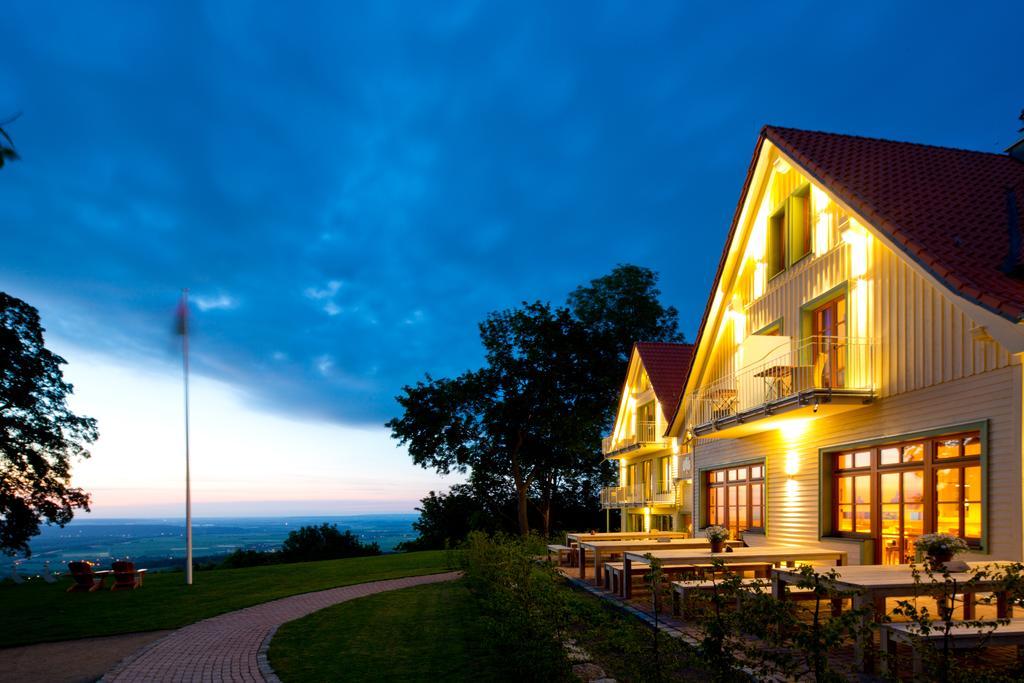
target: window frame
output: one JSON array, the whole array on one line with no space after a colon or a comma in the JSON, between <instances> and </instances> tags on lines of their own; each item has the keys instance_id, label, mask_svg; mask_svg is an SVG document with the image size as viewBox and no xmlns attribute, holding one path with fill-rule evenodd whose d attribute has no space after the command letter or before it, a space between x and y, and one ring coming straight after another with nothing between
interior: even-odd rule
<instances>
[{"instance_id":1,"label":"window frame","mask_svg":"<svg viewBox=\"0 0 1024 683\"><path fill-rule=\"evenodd\" d=\"M711 484L710 477L713 473L737 469L746 469L746 477L743 481L746 489L746 515L748 526L744 529L740 529L737 523L737 533L766 533L767 523L767 486L768 480L766 459L760 458L734 463L718 464L702 468L698 471L699 481L700 508L699 509L701 529L711 525L710 504L710 489L725 491L730 484L727 474L722 484ZM760 526L751 526L753 507L751 488L752 483L760 484L761 489L760 508ZM761 467L761 478L751 478L751 470L755 467ZM723 524L721 520L717 520L713 523L731 528L728 523ZM730 505L726 502L724 506L726 510L727 523Z\"/></svg>"},{"instance_id":2,"label":"window frame","mask_svg":"<svg viewBox=\"0 0 1024 683\"><path fill-rule=\"evenodd\" d=\"M924 479L924 533L930 533L937 528L936 474L938 470L979 465L981 482L981 534L979 538L965 537L972 551L987 553L989 549L988 421L986 420L920 431L819 448L821 506L819 520L819 539L838 538L866 541L878 539L880 535L880 518L881 502L879 498L880 472L922 470ZM871 466L863 471L871 472L872 502L872 529L870 533L842 532L838 530L838 476L844 473L853 473L852 469L844 470L835 466L835 458L842 452L872 450ZM977 435L980 454L946 459L937 458L936 445L940 441ZM925 454L921 461L902 462L897 463L881 465L881 451L886 448L925 442ZM961 511L961 530L965 529L964 515Z\"/></svg>"},{"instance_id":3,"label":"window frame","mask_svg":"<svg viewBox=\"0 0 1024 683\"><path fill-rule=\"evenodd\" d=\"M672 489L672 480L674 479L672 469L672 455L658 456L656 463L658 468L659 481L657 494L662 494L671 493Z\"/></svg>"}]
</instances>

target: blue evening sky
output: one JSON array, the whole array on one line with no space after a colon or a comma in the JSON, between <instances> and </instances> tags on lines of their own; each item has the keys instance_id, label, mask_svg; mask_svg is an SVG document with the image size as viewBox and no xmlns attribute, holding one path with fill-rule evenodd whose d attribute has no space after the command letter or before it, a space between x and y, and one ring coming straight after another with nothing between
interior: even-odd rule
<instances>
[{"instance_id":1,"label":"blue evening sky","mask_svg":"<svg viewBox=\"0 0 1024 683\"><path fill-rule=\"evenodd\" d=\"M175 360L170 321L180 287L191 287L196 310L195 367L200 376L238 393L246 406L281 418L376 431L397 410L393 398L405 382L462 372L480 361L475 325L487 312L536 298L561 301L570 289L627 261L659 271L665 301L678 307L687 337L695 333L758 131L765 123L999 151L1015 139L1017 113L1024 104L1019 2L926 3L394 2L361 2L242 2L6 3L0 47L0 116L24 112L9 128L23 159L0 170L0 288L39 306L50 334L75 358L106 359L122 368L171 368Z\"/></svg>"}]
</instances>

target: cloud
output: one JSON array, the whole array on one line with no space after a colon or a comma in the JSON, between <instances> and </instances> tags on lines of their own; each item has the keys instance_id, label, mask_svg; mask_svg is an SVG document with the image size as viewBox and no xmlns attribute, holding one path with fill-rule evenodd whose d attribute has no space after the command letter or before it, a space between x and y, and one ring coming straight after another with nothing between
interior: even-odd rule
<instances>
[{"instance_id":1,"label":"cloud","mask_svg":"<svg viewBox=\"0 0 1024 683\"><path fill-rule=\"evenodd\" d=\"M1019 105L1004 84L1017 82L1013 4L952 19L909 6L863 8L855 23L841 6L754 7L738 13L670 2L630 3L507 5L466 1L438 7L382 0L358 8L342 3L308 3L299 14L285 5L148 3L64 7L57 13L35 3L17 3L4 14L5 52L18 60L0 60L0 112L25 111L10 129L23 159L0 170L4 239L0 262L4 289L39 306L49 329L78 344L143 363L174 362L168 331L179 289L189 286L209 307L192 340L195 371L237 385L261 408L349 424L381 424L399 409L392 397L424 374L451 375L481 362L476 325L488 312L533 299L561 300L570 289L627 261L660 270L666 300L679 307L689 337L695 332L759 126L769 122L993 150L992 134ZM762 69L766 25L773 25L773 43L828 56L784 81ZM823 83L873 84L869 99ZM901 26L923 15L930 30L909 35ZM899 58L914 79L892 79L891 64ZM956 28L957 50L930 37Z\"/></svg>"},{"instance_id":2,"label":"cloud","mask_svg":"<svg viewBox=\"0 0 1024 683\"><path fill-rule=\"evenodd\" d=\"M229 310L238 307L238 301L229 295L221 293L213 296L194 295L191 299L200 310L204 312L212 310Z\"/></svg>"}]
</instances>

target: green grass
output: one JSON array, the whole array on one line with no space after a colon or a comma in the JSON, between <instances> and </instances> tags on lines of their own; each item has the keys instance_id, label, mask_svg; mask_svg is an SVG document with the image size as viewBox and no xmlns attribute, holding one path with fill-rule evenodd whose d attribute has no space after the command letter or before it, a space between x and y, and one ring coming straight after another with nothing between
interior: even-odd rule
<instances>
[{"instance_id":1,"label":"green grass","mask_svg":"<svg viewBox=\"0 0 1024 683\"><path fill-rule=\"evenodd\" d=\"M322 681L345 680L374 681L505 681L499 658L501 653L486 649L479 636L479 617L473 599L461 581L426 585L379 594L333 606L282 626L272 640L269 655L271 665L283 681Z\"/></svg>"},{"instance_id":2,"label":"green grass","mask_svg":"<svg viewBox=\"0 0 1024 683\"><path fill-rule=\"evenodd\" d=\"M290 595L364 582L441 572L448 569L445 551L427 551L340 560L201 572L195 573L193 586L185 587L183 573L156 573L146 576L144 588L127 592L65 593L69 580L53 584L36 581L17 586L7 582L0 586L0 647L132 632L176 628L219 614Z\"/></svg>"}]
</instances>

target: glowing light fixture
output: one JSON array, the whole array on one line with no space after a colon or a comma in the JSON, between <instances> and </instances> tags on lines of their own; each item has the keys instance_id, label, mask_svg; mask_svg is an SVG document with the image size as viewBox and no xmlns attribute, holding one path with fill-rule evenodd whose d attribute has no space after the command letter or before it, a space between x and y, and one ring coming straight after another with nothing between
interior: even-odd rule
<instances>
[{"instance_id":1,"label":"glowing light fixture","mask_svg":"<svg viewBox=\"0 0 1024 683\"><path fill-rule=\"evenodd\" d=\"M846 243L850 245L850 273L852 277L861 277L866 273L867 267L868 241L869 235L851 218L842 234L842 240Z\"/></svg>"},{"instance_id":2,"label":"glowing light fixture","mask_svg":"<svg viewBox=\"0 0 1024 683\"><path fill-rule=\"evenodd\" d=\"M785 159L778 155L773 161L773 169L780 174L784 174L789 172L792 168L789 163Z\"/></svg>"},{"instance_id":3,"label":"glowing light fixture","mask_svg":"<svg viewBox=\"0 0 1024 683\"><path fill-rule=\"evenodd\" d=\"M787 477L792 478L799 472L799 455L794 451L789 451L786 455L786 460L784 470Z\"/></svg>"}]
</instances>

